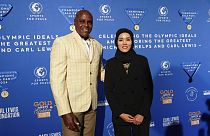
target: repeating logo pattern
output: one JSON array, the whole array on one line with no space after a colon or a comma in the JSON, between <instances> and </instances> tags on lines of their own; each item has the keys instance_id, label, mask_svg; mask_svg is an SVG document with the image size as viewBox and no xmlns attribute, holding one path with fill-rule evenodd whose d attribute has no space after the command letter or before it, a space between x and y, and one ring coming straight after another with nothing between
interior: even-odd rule
<instances>
[{"instance_id":1,"label":"repeating logo pattern","mask_svg":"<svg viewBox=\"0 0 210 136\"><path fill-rule=\"evenodd\" d=\"M108 124L107 127L106 126L109 136L116 136L114 134L114 130L112 122Z\"/></svg>"},{"instance_id":2,"label":"repeating logo pattern","mask_svg":"<svg viewBox=\"0 0 210 136\"><path fill-rule=\"evenodd\" d=\"M108 4L101 4L98 9L99 13L100 13L100 15L97 19L97 21L104 22L112 22L116 20L112 17L111 12L112 10L110 5Z\"/></svg>"},{"instance_id":3,"label":"repeating logo pattern","mask_svg":"<svg viewBox=\"0 0 210 136\"><path fill-rule=\"evenodd\" d=\"M195 112L190 112L188 113L189 119L191 126L198 125L200 124L200 121L202 114L200 111L193 111Z\"/></svg>"},{"instance_id":4,"label":"repeating logo pattern","mask_svg":"<svg viewBox=\"0 0 210 136\"><path fill-rule=\"evenodd\" d=\"M10 89L9 88L12 83L16 80L18 76L18 72L16 71L3 71L5 72L0 72L0 88L1 96L2 98L6 98L8 97L10 93Z\"/></svg>"},{"instance_id":5,"label":"repeating logo pattern","mask_svg":"<svg viewBox=\"0 0 210 136\"><path fill-rule=\"evenodd\" d=\"M9 14L13 7L11 4L0 4L0 21L2 21L4 17L5 17Z\"/></svg>"},{"instance_id":6,"label":"repeating logo pattern","mask_svg":"<svg viewBox=\"0 0 210 136\"><path fill-rule=\"evenodd\" d=\"M162 76L172 76L173 74L170 70L171 65L170 61L166 60L162 60L164 61L161 61L160 65L161 69L160 73L157 75Z\"/></svg>"},{"instance_id":7,"label":"repeating logo pattern","mask_svg":"<svg viewBox=\"0 0 210 136\"><path fill-rule=\"evenodd\" d=\"M85 8L83 6L76 8L77 7L63 6L59 6L58 8L59 12L63 15L69 24L71 26L69 28L72 32L75 28L74 23L74 19L76 15L76 13L80 10Z\"/></svg>"},{"instance_id":8,"label":"repeating logo pattern","mask_svg":"<svg viewBox=\"0 0 210 136\"><path fill-rule=\"evenodd\" d=\"M49 77L47 77L48 73L46 67L36 67L34 70L34 76L36 77L32 83L30 84L34 86L37 85L46 85L50 84Z\"/></svg>"},{"instance_id":9,"label":"repeating logo pattern","mask_svg":"<svg viewBox=\"0 0 210 136\"><path fill-rule=\"evenodd\" d=\"M3 21L4 17L6 17L11 11L13 7L11 4L0 4L0 22ZM2 25L0 25L0 31L2 29Z\"/></svg>"},{"instance_id":10,"label":"repeating logo pattern","mask_svg":"<svg viewBox=\"0 0 210 136\"><path fill-rule=\"evenodd\" d=\"M171 21L168 16L169 11L167 7L165 6L160 6L158 9L159 16L157 17L156 22L161 22L166 23L171 22Z\"/></svg>"},{"instance_id":11,"label":"repeating logo pattern","mask_svg":"<svg viewBox=\"0 0 210 136\"><path fill-rule=\"evenodd\" d=\"M198 15L197 11L185 10L180 9L178 12L180 16L184 22L187 26L185 27L189 30L193 29L192 28L192 23L197 15Z\"/></svg>"},{"instance_id":12,"label":"repeating logo pattern","mask_svg":"<svg viewBox=\"0 0 210 136\"><path fill-rule=\"evenodd\" d=\"M140 29L140 24L139 26L140 23L143 19L146 13L146 10L142 9L136 9L129 8L125 9L125 11L129 18L132 22L134 26L135 27L133 27L135 31L136 29L136 31Z\"/></svg>"},{"instance_id":13,"label":"repeating logo pattern","mask_svg":"<svg viewBox=\"0 0 210 136\"><path fill-rule=\"evenodd\" d=\"M184 71L187 75L189 77L188 82L191 83L192 83L193 79L193 77L199 69L199 68L201 65L201 63L199 62L183 62L182 65Z\"/></svg>"},{"instance_id":14,"label":"repeating logo pattern","mask_svg":"<svg viewBox=\"0 0 210 136\"><path fill-rule=\"evenodd\" d=\"M19 118L21 117L21 114L19 110L19 107L15 106L14 107L10 106L12 107L8 107L2 108L0 106L0 120L4 119L8 119Z\"/></svg>"},{"instance_id":15,"label":"repeating logo pattern","mask_svg":"<svg viewBox=\"0 0 210 136\"><path fill-rule=\"evenodd\" d=\"M51 100L47 101L38 101L34 102L34 108L35 106L34 114L37 115L37 118L44 118L51 117L51 113L53 106L53 104Z\"/></svg>"},{"instance_id":16,"label":"repeating logo pattern","mask_svg":"<svg viewBox=\"0 0 210 136\"><path fill-rule=\"evenodd\" d=\"M163 118L163 127L171 126L180 124L180 121L179 116L172 116L174 117L169 117Z\"/></svg>"},{"instance_id":17,"label":"repeating logo pattern","mask_svg":"<svg viewBox=\"0 0 210 136\"><path fill-rule=\"evenodd\" d=\"M160 6L158 10L160 16L166 16L168 13L168 8L165 6Z\"/></svg>"},{"instance_id":18,"label":"repeating logo pattern","mask_svg":"<svg viewBox=\"0 0 210 136\"><path fill-rule=\"evenodd\" d=\"M29 17L25 18L29 21L45 21L48 19L44 16L43 12L44 8L42 4L39 2L31 2L28 7L30 12L33 13L29 15Z\"/></svg>"},{"instance_id":19,"label":"repeating logo pattern","mask_svg":"<svg viewBox=\"0 0 210 136\"><path fill-rule=\"evenodd\" d=\"M47 69L44 67L36 67L34 71L34 75L38 78L42 78L46 77L47 73Z\"/></svg>"},{"instance_id":20,"label":"repeating logo pattern","mask_svg":"<svg viewBox=\"0 0 210 136\"><path fill-rule=\"evenodd\" d=\"M107 4L102 4L99 8L100 13L104 15L109 15L111 11L111 7Z\"/></svg>"},{"instance_id":21,"label":"repeating logo pattern","mask_svg":"<svg viewBox=\"0 0 210 136\"><path fill-rule=\"evenodd\" d=\"M42 4L38 2L31 2L29 6L30 11L34 14L40 14L42 12L43 8Z\"/></svg>"},{"instance_id":22,"label":"repeating logo pattern","mask_svg":"<svg viewBox=\"0 0 210 136\"><path fill-rule=\"evenodd\" d=\"M198 91L195 87L190 87L185 91L186 95L188 101L195 101L197 99Z\"/></svg>"},{"instance_id":23,"label":"repeating logo pattern","mask_svg":"<svg viewBox=\"0 0 210 136\"><path fill-rule=\"evenodd\" d=\"M162 104L172 104L174 95L175 93L175 91L171 89L167 90L160 90L161 100Z\"/></svg>"}]
</instances>

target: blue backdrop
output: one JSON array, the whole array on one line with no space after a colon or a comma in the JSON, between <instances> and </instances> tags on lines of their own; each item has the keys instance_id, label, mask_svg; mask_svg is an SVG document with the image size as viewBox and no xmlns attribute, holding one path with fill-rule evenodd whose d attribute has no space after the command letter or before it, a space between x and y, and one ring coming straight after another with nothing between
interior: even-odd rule
<instances>
[{"instance_id":1,"label":"blue backdrop","mask_svg":"<svg viewBox=\"0 0 210 136\"><path fill-rule=\"evenodd\" d=\"M72 0L22 0L18 1L14 0L1 0L0 3L0 103L0 136L61 136L61 126L54 100L51 91L49 77L49 64L51 47L55 38L69 33L76 11L82 8L88 9L93 13L94 19L94 27L91 35L103 44L104 48L104 62L113 56L116 50L114 43L114 39L116 30L122 27L130 28L135 34L135 49L137 53L147 56L150 65L154 83L154 98L151 111L152 115L150 134L152 136L210 136L210 85L209 81L210 73L210 57L209 53L210 47L210 0L169 0L165 1L161 0ZM103 83L99 82L99 88L98 92L99 96L98 105L96 136L114 136L111 120L111 112L103 93Z\"/></svg>"}]
</instances>

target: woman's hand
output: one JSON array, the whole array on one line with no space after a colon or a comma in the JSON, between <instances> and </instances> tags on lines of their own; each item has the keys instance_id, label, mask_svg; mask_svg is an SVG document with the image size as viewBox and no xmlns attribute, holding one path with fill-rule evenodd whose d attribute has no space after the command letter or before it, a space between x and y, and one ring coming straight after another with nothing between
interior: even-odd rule
<instances>
[{"instance_id":1,"label":"woman's hand","mask_svg":"<svg viewBox=\"0 0 210 136\"><path fill-rule=\"evenodd\" d=\"M143 122L144 116L143 116L139 114L137 114L134 118L133 124L138 125L139 125Z\"/></svg>"},{"instance_id":2,"label":"woman's hand","mask_svg":"<svg viewBox=\"0 0 210 136\"><path fill-rule=\"evenodd\" d=\"M128 114L122 113L121 115L120 113L120 118L126 122L131 123L133 123L134 119L134 117Z\"/></svg>"}]
</instances>

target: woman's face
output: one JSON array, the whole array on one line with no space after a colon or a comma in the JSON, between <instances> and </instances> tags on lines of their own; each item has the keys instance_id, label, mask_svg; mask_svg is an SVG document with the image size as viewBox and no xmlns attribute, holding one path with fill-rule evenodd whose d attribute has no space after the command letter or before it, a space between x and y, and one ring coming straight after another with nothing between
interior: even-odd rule
<instances>
[{"instance_id":1,"label":"woman's face","mask_svg":"<svg viewBox=\"0 0 210 136\"><path fill-rule=\"evenodd\" d=\"M119 50L122 52L126 53L127 52L131 49L132 41L130 36L129 33L123 32L125 33L121 33L119 36L117 41Z\"/></svg>"}]
</instances>

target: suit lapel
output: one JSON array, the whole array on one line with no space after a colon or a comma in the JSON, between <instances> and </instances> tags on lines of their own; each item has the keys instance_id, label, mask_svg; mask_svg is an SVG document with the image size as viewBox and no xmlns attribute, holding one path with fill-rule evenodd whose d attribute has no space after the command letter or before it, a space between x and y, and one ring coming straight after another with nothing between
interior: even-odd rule
<instances>
[{"instance_id":1,"label":"suit lapel","mask_svg":"<svg viewBox=\"0 0 210 136\"><path fill-rule=\"evenodd\" d=\"M95 48L96 48L92 38L90 40L91 45L89 46L93 46L92 47L90 51L90 56L91 54L90 58L90 62L92 62L94 56Z\"/></svg>"},{"instance_id":2,"label":"suit lapel","mask_svg":"<svg viewBox=\"0 0 210 136\"><path fill-rule=\"evenodd\" d=\"M89 56L86 48L84 43L79 35L76 31L72 32L74 33L74 36L78 47L81 48L82 52L83 51L82 55L84 55L87 59L89 62Z\"/></svg>"}]
</instances>

